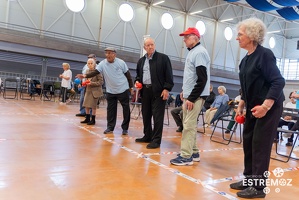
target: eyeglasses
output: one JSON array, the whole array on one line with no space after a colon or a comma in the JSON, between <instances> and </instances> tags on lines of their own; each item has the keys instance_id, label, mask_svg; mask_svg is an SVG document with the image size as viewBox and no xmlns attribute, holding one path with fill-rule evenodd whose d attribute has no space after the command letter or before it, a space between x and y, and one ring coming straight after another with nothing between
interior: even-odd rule
<instances>
[{"instance_id":1,"label":"eyeglasses","mask_svg":"<svg viewBox=\"0 0 299 200\"><path fill-rule=\"evenodd\" d=\"M189 35L184 35L184 39L188 39L190 37L194 35L195 34L187 34Z\"/></svg>"},{"instance_id":2,"label":"eyeglasses","mask_svg":"<svg viewBox=\"0 0 299 200\"><path fill-rule=\"evenodd\" d=\"M237 34L237 38L239 38L245 34L239 33Z\"/></svg>"}]
</instances>

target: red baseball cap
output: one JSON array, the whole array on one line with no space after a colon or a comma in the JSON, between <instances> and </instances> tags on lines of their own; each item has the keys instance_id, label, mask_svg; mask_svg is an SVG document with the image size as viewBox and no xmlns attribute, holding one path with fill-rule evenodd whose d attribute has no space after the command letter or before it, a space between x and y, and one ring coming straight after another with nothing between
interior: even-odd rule
<instances>
[{"instance_id":1,"label":"red baseball cap","mask_svg":"<svg viewBox=\"0 0 299 200\"><path fill-rule=\"evenodd\" d=\"M196 36L200 37L200 35L197 29L193 27L189 27L187 30L180 34L178 35L181 36L192 34L196 35Z\"/></svg>"}]
</instances>

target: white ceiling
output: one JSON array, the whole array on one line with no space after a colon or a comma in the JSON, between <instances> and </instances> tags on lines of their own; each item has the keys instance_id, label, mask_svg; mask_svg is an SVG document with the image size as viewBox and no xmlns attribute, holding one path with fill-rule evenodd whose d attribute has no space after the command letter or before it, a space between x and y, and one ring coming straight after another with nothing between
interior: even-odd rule
<instances>
[{"instance_id":1,"label":"white ceiling","mask_svg":"<svg viewBox=\"0 0 299 200\"><path fill-rule=\"evenodd\" d=\"M229 3L223 0L165 0L165 2L158 5L159 7L184 13L189 14L200 10L204 11L195 15L204 18L208 18L217 21L233 18L233 20L225 23L230 24L237 24L238 22L250 17L257 17L263 20L268 28L268 31L275 31L280 30L281 32L277 34L287 38L299 38L299 21L288 21L279 15L276 11L266 12L259 11L250 6L245 0L241 0L237 2L233 3ZM143 3L151 5L154 3L161 1L162 0L135 0Z\"/></svg>"}]
</instances>

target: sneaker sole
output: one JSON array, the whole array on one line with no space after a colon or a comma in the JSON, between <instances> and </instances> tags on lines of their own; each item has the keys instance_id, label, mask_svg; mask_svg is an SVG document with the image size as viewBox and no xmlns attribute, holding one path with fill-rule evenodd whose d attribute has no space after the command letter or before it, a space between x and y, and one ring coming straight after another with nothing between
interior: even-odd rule
<instances>
[{"instance_id":1,"label":"sneaker sole","mask_svg":"<svg viewBox=\"0 0 299 200\"><path fill-rule=\"evenodd\" d=\"M193 165L193 161L189 162L181 163L175 163L171 162L171 164L179 166L186 166Z\"/></svg>"},{"instance_id":2,"label":"sneaker sole","mask_svg":"<svg viewBox=\"0 0 299 200\"><path fill-rule=\"evenodd\" d=\"M200 158L193 158L193 161L196 162L200 162Z\"/></svg>"}]
</instances>

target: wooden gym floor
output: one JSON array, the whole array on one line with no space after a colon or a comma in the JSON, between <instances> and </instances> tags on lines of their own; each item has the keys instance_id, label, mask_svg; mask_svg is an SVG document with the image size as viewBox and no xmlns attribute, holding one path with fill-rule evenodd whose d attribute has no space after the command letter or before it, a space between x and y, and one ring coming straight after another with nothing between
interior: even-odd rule
<instances>
[{"instance_id":1,"label":"wooden gym floor","mask_svg":"<svg viewBox=\"0 0 299 200\"><path fill-rule=\"evenodd\" d=\"M229 199L237 199L236 191L229 188L229 184L242 179L243 161L242 145L234 143L225 145L210 141L211 128L207 128L206 134L198 133L198 145L201 152L201 161L191 166L175 166L170 164L170 159L174 158L180 149L181 134L175 132L176 126L170 115L170 126L164 125L163 140L160 149L148 150L145 144L135 143L135 138L143 136L141 118L131 120L128 136L121 136L122 110L119 106L117 126L113 134L104 135L103 132L106 128L106 103L101 103L97 111L96 126L85 126L79 123L83 118L75 117L79 107L79 103L72 103L63 106L54 101L26 100L20 100L3 99L1 93L0 102L0 200L92 200L143 200L156 199L163 200L176 199L180 200L191 199L210 199L214 200ZM297 199L299 192L299 162L291 159L287 164L271 159L270 168L271 172L278 167L284 169L283 180L290 180L292 186L283 184L270 186L270 192L265 198L270 200ZM284 152L286 138L279 145ZM203 123L199 121L199 131ZM299 157L298 151L293 155Z\"/></svg>"}]
</instances>

